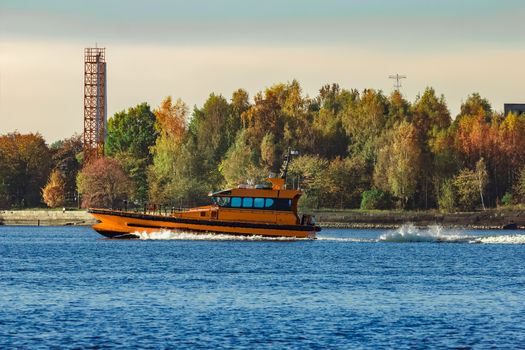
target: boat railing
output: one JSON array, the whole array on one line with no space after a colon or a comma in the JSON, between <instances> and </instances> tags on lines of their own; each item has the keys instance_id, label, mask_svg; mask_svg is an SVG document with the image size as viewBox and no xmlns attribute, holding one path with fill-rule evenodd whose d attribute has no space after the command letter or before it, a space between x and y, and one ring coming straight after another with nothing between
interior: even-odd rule
<instances>
[{"instance_id":1,"label":"boat railing","mask_svg":"<svg viewBox=\"0 0 525 350\"><path fill-rule=\"evenodd\" d=\"M114 210L130 212L141 213L151 215L159 215L170 216L177 212L185 211L191 209L191 207L186 207L169 205L165 204L149 203L145 203L142 205L134 205L124 200L119 207L113 207Z\"/></svg>"}]
</instances>

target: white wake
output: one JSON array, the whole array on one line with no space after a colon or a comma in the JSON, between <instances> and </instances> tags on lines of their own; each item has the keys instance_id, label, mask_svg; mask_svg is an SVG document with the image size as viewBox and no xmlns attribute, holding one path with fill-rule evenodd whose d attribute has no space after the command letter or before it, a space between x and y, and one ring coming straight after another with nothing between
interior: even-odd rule
<instances>
[{"instance_id":1,"label":"white wake","mask_svg":"<svg viewBox=\"0 0 525 350\"><path fill-rule=\"evenodd\" d=\"M468 234L458 229L447 229L438 225L434 225L424 228L419 228L411 224L405 224L397 229L386 232L380 235L378 239L327 237L318 237L319 240L327 241L350 242L366 242L370 243L375 242L380 243L384 242L389 243L415 243L419 242L436 243L497 244L525 244L525 234L509 234L484 236Z\"/></svg>"},{"instance_id":2,"label":"white wake","mask_svg":"<svg viewBox=\"0 0 525 350\"><path fill-rule=\"evenodd\" d=\"M162 230L153 232L138 231L131 233L141 240L183 240L200 241L198 240L207 241L298 241L309 240L305 238L275 237L251 235L247 236L211 233L198 233L179 231Z\"/></svg>"},{"instance_id":3,"label":"white wake","mask_svg":"<svg viewBox=\"0 0 525 350\"><path fill-rule=\"evenodd\" d=\"M463 234L459 231L445 229L438 225L433 225L426 228L419 228L411 224L405 224L395 230L390 231L381 235L378 240L380 242L397 242L401 243L406 242L438 242L461 243L469 242L469 240L477 236L472 236Z\"/></svg>"},{"instance_id":4,"label":"white wake","mask_svg":"<svg viewBox=\"0 0 525 350\"><path fill-rule=\"evenodd\" d=\"M426 228L419 228L411 224L405 224L397 229L388 231L382 234L377 238L340 237L318 236L316 241L328 241L346 243L415 243L419 242L434 243L500 244L525 244L525 234L509 234L484 236L468 234L460 230L446 229L438 225L430 226ZM180 231L161 230L153 232L137 231L132 234L143 240L175 240L198 241L311 241L307 238L273 237L261 236L243 236L226 234L204 233L199 233Z\"/></svg>"}]
</instances>

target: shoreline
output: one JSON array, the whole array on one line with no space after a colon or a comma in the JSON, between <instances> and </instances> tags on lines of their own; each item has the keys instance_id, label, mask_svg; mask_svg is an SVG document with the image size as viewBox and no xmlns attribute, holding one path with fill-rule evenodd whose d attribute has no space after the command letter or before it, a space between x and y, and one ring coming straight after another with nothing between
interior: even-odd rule
<instances>
[{"instance_id":1,"label":"shoreline","mask_svg":"<svg viewBox=\"0 0 525 350\"><path fill-rule=\"evenodd\" d=\"M394 229L406 224L412 224L417 227L426 227L434 225L449 228L478 229L505 229L510 224L515 225L509 229L525 229L525 211L519 210L509 210L505 211L493 209L481 212L467 212L444 214L436 212L403 212L385 211L363 212L355 210L332 211L328 210L314 211L319 225L324 228L371 229ZM0 225L11 226L91 226L97 222L86 210L43 210L0 210Z\"/></svg>"},{"instance_id":2,"label":"shoreline","mask_svg":"<svg viewBox=\"0 0 525 350\"><path fill-rule=\"evenodd\" d=\"M449 228L478 229L525 229L525 211L521 210L514 210L490 209L489 210L476 212L461 212L444 214L436 211L420 211L416 212L402 211L376 211L366 212L354 210L330 211L313 211L321 227L330 228L348 228L371 229L391 229L399 227L405 224L412 224L417 227L428 227L434 225Z\"/></svg>"}]
</instances>

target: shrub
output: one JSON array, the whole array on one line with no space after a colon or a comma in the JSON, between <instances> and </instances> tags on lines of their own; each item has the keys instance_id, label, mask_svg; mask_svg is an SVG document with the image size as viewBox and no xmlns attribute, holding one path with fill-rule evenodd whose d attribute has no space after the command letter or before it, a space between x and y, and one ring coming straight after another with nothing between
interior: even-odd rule
<instances>
[{"instance_id":1,"label":"shrub","mask_svg":"<svg viewBox=\"0 0 525 350\"><path fill-rule=\"evenodd\" d=\"M501 201L503 205L511 205L513 202L513 197L511 193L508 192L503 196Z\"/></svg>"},{"instance_id":2,"label":"shrub","mask_svg":"<svg viewBox=\"0 0 525 350\"><path fill-rule=\"evenodd\" d=\"M392 207L392 202L391 198L389 194L377 189L371 189L362 193L361 209L388 209Z\"/></svg>"},{"instance_id":3,"label":"shrub","mask_svg":"<svg viewBox=\"0 0 525 350\"><path fill-rule=\"evenodd\" d=\"M456 193L454 187L454 182L451 180L446 180L442 185L438 200L439 209L446 212L451 212L455 210L456 206Z\"/></svg>"}]
</instances>

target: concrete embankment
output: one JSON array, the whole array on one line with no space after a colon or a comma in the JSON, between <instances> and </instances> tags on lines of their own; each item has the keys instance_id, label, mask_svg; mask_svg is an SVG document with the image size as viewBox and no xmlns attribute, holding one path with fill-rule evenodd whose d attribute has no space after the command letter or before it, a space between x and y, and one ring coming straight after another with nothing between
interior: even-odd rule
<instances>
[{"instance_id":1,"label":"concrete embankment","mask_svg":"<svg viewBox=\"0 0 525 350\"><path fill-rule=\"evenodd\" d=\"M520 229L525 229L525 211L518 210L510 211L487 210L482 212L460 213L443 214L435 212L402 212L384 211L372 212L350 211L319 211L315 213L318 222L322 227L331 228L395 228L407 223L411 223L417 226L424 227L437 224L444 227L454 227L478 229L500 229L508 225L514 225ZM84 210L63 211L49 210L25 210L21 211L9 210L0 210L0 225L58 226L73 225L92 225L96 223L93 217Z\"/></svg>"},{"instance_id":2,"label":"concrete embankment","mask_svg":"<svg viewBox=\"0 0 525 350\"><path fill-rule=\"evenodd\" d=\"M92 225L96 223L93 217L85 211L81 210L67 211L43 210L23 210L19 211L5 210L0 210L0 225L16 225L39 226L55 226L78 225Z\"/></svg>"},{"instance_id":3,"label":"concrete embankment","mask_svg":"<svg viewBox=\"0 0 525 350\"><path fill-rule=\"evenodd\" d=\"M493 229L512 228L525 229L525 211L518 210L514 211L489 210L480 212L449 213L445 214L434 212L401 212L383 211L373 212L343 211L339 212L335 211L320 211L315 213L317 220L322 227L341 228L395 228L407 223L411 223L417 226L424 227L436 224L445 227L455 227L477 229Z\"/></svg>"}]
</instances>

